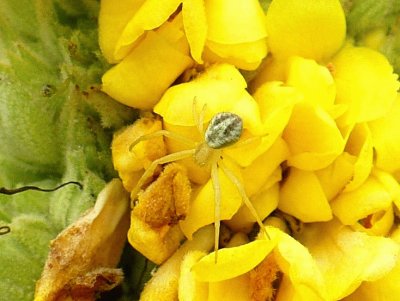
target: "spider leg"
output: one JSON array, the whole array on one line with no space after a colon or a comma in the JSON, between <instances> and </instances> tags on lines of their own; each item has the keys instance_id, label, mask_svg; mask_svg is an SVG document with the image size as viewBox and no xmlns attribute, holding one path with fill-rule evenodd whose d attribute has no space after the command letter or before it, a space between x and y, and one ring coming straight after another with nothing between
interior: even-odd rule
<instances>
[{"instance_id":1,"label":"spider leg","mask_svg":"<svg viewBox=\"0 0 400 301\"><path fill-rule=\"evenodd\" d=\"M197 100L195 96L193 100L192 111L193 117L196 124L196 126L201 136L204 136L204 127L203 129L204 117L206 108L206 104L203 105L202 109L199 113L197 109Z\"/></svg>"},{"instance_id":2,"label":"spider leg","mask_svg":"<svg viewBox=\"0 0 400 301\"><path fill-rule=\"evenodd\" d=\"M266 134L261 136L256 136L250 137L241 141L236 142L235 144L231 146L232 149L241 148L239 147L245 146L254 142L261 138L268 136L270 134Z\"/></svg>"},{"instance_id":3,"label":"spider leg","mask_svg":"<svg viewBox=\"0 0 400 301\"><path fill-rule=\"evenodd\" d=\"M220 226L220 221L221 215L220 211L221 203L221 191L218 174L218 166L216 162L212 164L211 169L211 177L214 193L214 223L215 231L214 244L215 258L215 262L217 262L219 244Z\"/></svg>"},{"instance_id":4,"label":"spider leg","mask_svg":"<svg viewBox=\"0 0 400 301\"><path fill-rule=\"evenodd\" d=\"M136 196L139 192L144 183L152 176L154 172L158 165L167 163L187 158L194 155L196 150L194 149L188 149L190 150L185 150L167 155L158 159L154 160L150 165L145 171L134 188L131 193L131 196Z\"/></svg>"},{"instance_id":5,"label":"spider leg","mask_svg":"<svg viewBox=\"0 0 400 301\"><path fill-rule=\"evenodd\" d=\"M191 140L182 135L168 131L169 130L159 130L152 133L147 134L139 137L135 140L132 143L129 148L129 151L133 151L131 150L139 143L143 141L162 136L164 136L168 138L174 139L192 147L196 144Z\"/></svg>"},{"instance_id":6,"label":"spider leg","mask_svg":"<svg viewBox=\"0 0 400 301\"><path fill-rule=\"evenodd\" d=\"M229 179L236 187L238 191L241 196L244 203L250 211L253 216L255 217L256 221L259 226L261 231L265 234L266 238L270 239L270 237L267 232L256 210L251 202L248 197L242 184L239 180L233 173L233 172L226 167L221 161L220 163L220 167Z\"/></svg>"}]
</instances>

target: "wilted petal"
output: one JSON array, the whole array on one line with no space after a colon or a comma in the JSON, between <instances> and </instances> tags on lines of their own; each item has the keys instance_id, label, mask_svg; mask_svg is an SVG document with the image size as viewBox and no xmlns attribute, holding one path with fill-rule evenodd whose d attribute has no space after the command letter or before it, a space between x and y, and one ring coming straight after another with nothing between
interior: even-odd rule
<instances>
[{"instance_id":1,"label":"wilted petal","mask_svg":"<svg viewBox=\"0 0 400 301\"><path fill-rule=\"evenodd\" d=\"M317 1L309 0L300 2L295 0L274 0L270 5L267 12L267 22L268 44L273 55L279 57L287 57L296 55L320 61L326 60L340 48L344 40L346 33L346 29L345 16L339 0Z\"/></svg>"},{"instance_id":2,"label":"wilted petal","mask_svg":"<svg viewBox=\"0 0 400 301\"><path fill-rule=\"evenodd\" d=\"M385 56L376 51L366 48L348 46L338 53L334 58L332 62L334 70L333 74L337 90L337 103L347 105L348 109L344 116L340 117L339 122L342 126L359 122L370 121L384 116L391 108L396 98L398 89L400 85L397 80L398 76L393 73L393 68L389 63Z\"/></svg>"},{"instance_id":3,"label":"wilted petal","mask_svg":"<svg viewBox=\"0 0 400 301\"><path fill-rule=\"evenodd\" d=\"M288 165L296 167L305 170L314 170L323 168L329 165L343 150L344 144L344 140L335 122L328 113L319 107L314 107L306 103L298 103L294 108L289 122L283 134L283 138L287 142L292 155L288 160Z\"/></svg>"},{"instance_id":4,"label":"wilted petal","mask_svg":"<svg viewBox=\"0 0 400 301\"><path fill-rule=\"evenodd\" d=\"M286 180L281 186L280 197L278 208L286 213L294 216L304 222L328 221L328 220L332 219L332 212L329 204L324 192L318 179L314 172L309 171L305 171L292 167Z\"/></svg>"},{"instance_id":5,"label":"wilted petal","mask_svg":"<svg viewBox=\"0 0 400 301\"><path fill-rule=\"evenodd\" d=\"M180 220L184 219L188 213L188 209L191 195L191 187L184 168L177 163L171 163L166 166L160 176L143 191L138 195L138 199L131 213L131 226L128 233L128 237L130 244L147 258L156 263L160 264L166 260L179 246L183 238L183 234L177 225Z\"/></svg>"},{"instance_id":6,"label":"wilted petal","mask_svg":"<svg viewBox=\"0 0 400 301\"><path fill-rule=\"evenodd\" d=\"M118 263L126 238L126 233L129 226L129 196L118 179L114 179L101 191L97 199L95 206L91 211L71 225L58 235L56 239L51 242L50 250L43 273L36 286L35 301L42 301L61 300L58 298L87 298L84 300L94 300L97 293L103 290L110 290L122 281L122 272L114 268Z\"/></svg>"}]
</instances>

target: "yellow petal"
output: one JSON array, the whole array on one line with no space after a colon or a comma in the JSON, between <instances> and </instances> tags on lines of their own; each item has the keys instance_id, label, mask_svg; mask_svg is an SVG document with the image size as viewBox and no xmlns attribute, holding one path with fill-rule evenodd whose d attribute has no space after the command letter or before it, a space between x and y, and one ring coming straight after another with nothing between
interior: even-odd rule
<instances>
[{"instance_id":1,"label":"yellow petal","mask_svg":"<svg viewBox=\"0 0 400 301\"><path fill-rule=\"evenodd\" d=\"M357 301L361 300L366 301L374 301L378 300L393 301L397 301L400 294L400 260L398 259L395 267L386 275L379 280L375 281L364 282L354 293L347 297L342 300L344 301Z\"/></svg>"},{"instance_id":2,"label":"yellow petal","mask_svg":"<svg viewBox=\"0 0 400 301\"><path fill-rule=\"evenodd\" d=\"M115 63L119 61L114 55L117 42L129 20L133 17L145 0L122 0L118 2L118 5L115 5L115 1L111 0L102 0L100 5L99 20L99 44L103 55L109 63Z\"/></svg>"},{"instance_id":3,"label":"yellow petal","mask_svg":"<svg viewBox=\"0 0 400 301\"><path fill-rule=\"evenodd\" d=\"M206 39L207 35L207 22L204 3L204 0L183 0L182 12L185 31L188 42L190 46L190 51L193 58L197 63L202 63L202 54Z\"/></svg>"},{"instance_id":4,"label":"yellow petal","mask_svg":"<svg viewBox=\"0 0 400 301\"><path fill-rule=\"evenodd\" d=\"M389 272L395 265L399 251L399 246L390 238L370 236L364 233L355 232L335 221L327 223L320 223L306 226L301 235L300 240L310 251L325 279L326 285L327 300L339 300L353 292L363 281L371 281L379 279Z\"/></svg>"},{"instance_id":5,"label":"yellow petal","mask_svg":"<svg viewBox=\"0 0 400 301\"><path fill-rule=\"evenodd\" d=\"M390 194L380 182L376 178L371 176L357 189L349 192L342 192L331 204L332 210L335 216L337 216L342 223L346 225L352 225L372 214L381 211L386 211L391 206L392 198Z\"/></svg>"},{"instance_id":6,"label":"yellow petal","mask_svg":"<svg viewBox=\"0 0 400 301\"><path fill-rule=\"evenodd\" d=\"M134 42L147 30L151 30L157 28L167 21L170 16L175 12L182 0L166 0L161 2L157 0L146 0L126 26L118 40L114 55L118 59L123 58L131 49Z\"/></svg>"},{"instance_id":7,"label":"yellow petal","mask_svg":"<svg viewBox=\"0 0 400 301\"><path fill-rule=\"evenodd\" d=\"M289 152L286 144L284 140L279 137L270 148L265 153L260 156L249 166L243 169L242 172L244 182L246 191L248 196L250 197L255 194L263 188L266 188L265 184L271 176L276 170L283 161L287 159ZM248 152L245 152L241 154L248 154Z\"/></svg>"},{"instance_id":8,"label":"yellow petal","mask_svg":"<svg viewBox=\"0 0 400 301\"><path fill-rule=\"evenodd\" d=\"M299 90L304 96L303 102L304 101L311 104L320 106L326 110L331 108L333 106L336 94L335 85L332 75L326 67L317 64L314 60L306 59L296 56L289 59L289 69L286 83L290 86L292 86Z\"/></svg>"},{"instance_id":9,"label":"yellow petal","mask_svg":"<svg viewBox=\"0 0 400 301\"><path fill-rule=\"evenodd\" d=\"M198 130L195 126L180 126L174 125L164 122L164 129L173 133L181 135L189 140L193 141L193 146L189 146L178 139L172 139L166 138L165 140L167 148L169 153L173 153L184 150L197 147L195 145L196 142L201 142L204 138L200 134ZM201 166L195 162L195 161L192 157L178 161L187 168L188 175L189 179L193 182L197 184L203 185L209 180L210 176L210 166Z\"/></svg>"},{"instance_id":10,"label":"yellow petal","mask_svg":"<svg viewBox=\"0 0 400 301\"><path fill-rule=\"evenodd\" d=\"M273 142L281 134L288 122L292 112L293 106L302 99L302 95L297 90L287 86L284 86L282 82L272 81L274 82L268 82L259 87L253 96L259 105L262 124L261 133L272 137Z\"/></svg>"},{"instance_id":11,"label":"yellow petal","mask_svg":"<svg viewBox=\"0 0 400 301\"><path fill-rule=\"evenodd\" d=\"M194 277L192 270L193 265L199 261L203 257L208 253L200 251L191 251L186 254L183 259L180 269L179 285L178 292L178 296L180 301L202 301L207 300L208 296L208 284L206 283L197 281Z\"/></svg>"},{"instance_id":12,"label":"yellow petal","mask_svg":"<svg viewBox=\"0 0 400 301\"><path fill-rule=\"evenodd\" d=\"M158 137L139 143L131 150L130 149L132 143L141 136L161 130L161 121L151 116L147 116L139 119L132 125L122 129L114 134L113 140L111 145L113 164L123 182L124 187L129 191L132 190L140 176L142 170L150 165L152 161L165 155L166 153L166 148L162 138Z\"/></svg>"},{"instance_id":13,"label":"yellow petal","mask_svg":"<svg viewBox=\"0 0 400 301\"><path fill-rule=\"evenodd\" d=\"M244 127L253 130L258 129L260 123L257 103L248 93L245 89L247 85L243 77L240 73L234 66L226 64L217 64L212 66L194 80L190 82L174 86L168 89L154 109L154 111L163 117L164 121L172 125L191 126L196 126L196 120L193 115L193 105L195 101L197 113L201 113L205 105L204 122L208 122L216 113L223 112L230 112L238 114L242 118Z\"/></svg>"},{"instance_id":14,"label":"yellow petal","mask_svg":"<svg viewBox=\"0 0 400 301\"><path fill-rule=\"evenodd\" d=\"M342 152L330 165L323 169L314 171L329 202L340 193L344 188L346 184L350 182L353 176L354 172L354 166L357 158L353 156L346 152Z\"/></svg>"},{"instance_id":15,"label":"yellow petal","mask_svg":"<svg viewBox=\"0 0 400 301\"><path fill-rule=\"evenodd\" d=\"M155 229L150 226L132 213L131 216L131 221L130 228L128 232L128 239L131 246L141 253L144 256L156 264L161 264L173 254L179 247L184 236L178 225L171 227L166 227Z\"/></svg>"},{"instance_id":16,"label":"yellow petal","mask_svg":"<svg viewBox=\"0 0 400 301\"><path fill-rule=\"evenodd\" d=\"M393 226L394 222L394 216L393 207L391 206L385 211L380 211L372 214L368 216L359 222L351 226L355 231L363 232L367 233L371 235L381 236L385 236L389 233Z\"/></svg>"},{"instance_id":17,"label":"yellow petal","mask_svg":"<svg viewBox=\"0 0 400 301\"><path fill-rule=\"evenodd\" d=\"M246 273L252 269L264 259L269 254L276 244L276 240L256 240L241 246L222 249L218 251L218 259L215 263L215 254L212 253L202 258L199 262L194 265L192 269L195 274L197 280L202 281L215 282L233 278Z\"/></svg>"},{"instance_id":18,"label":"yellow petal","mask_svg":"<svg viewBox=\"0 0 400 301\"><path fill-rule=\"evenodd\" d=\"M342 152L344 145L344 141L340 132L333 119L323 110L319 107L314 107L306 103L298 103L294 108L291 118L283 134L283 138L287 142L292 155L288 160L288 165L296 167L305 170L314 170L323 168L327 166Z\"/></svg>"},{"instance_id":19,"label":"yellow petal","mask_svg":"<svg viewBox=\"0 0 400 301\"><path fill-rule=\"evenodd\" d=\"M129 106L142 109L151 109L160 98L165 91L182 72L192 64L190 57L165 40L160 34L153 32L149 32L144 40L121 62L109 70L103 75L102 82L102 90L120 102Z\"/></svg>"},{"instance_id":20,"label":"yellow petal","mask_svg":"<svg viewBox=\"0 0 400 301\"><path fill-rule=\"evenodd\" d=\"M201 186L190 205L189 212L185 220L180 222L180 226L186 237L191 238L193 233L203 226L208 225L214 222L215 203L214 190L211 178L204 186ZM236 187L225 174L221 169L218 169L219 182L221 190L220 213L221 220L230 219L235 214L242 204L242 198ZM238 170L233 170L234 174L240 179ZM233 169L233 166L228 166Z\"/></svg>"},{"instance_id":21,"label":"yellow petal","mask_svg":"<svg viewBox=\"0 0 400 301\"><path fill-rule=\"evenodd\" d=\"M373 147L372 142L371 133L367 125L363 123L355 126L351 133L349 137L346 145L345 150L346 151L357 158L356 162L354 164L354 173L352 178L346 186L344 191L351 191L355 189L361 185L368 177L372 169L373 163Z\"/></svg>"},{"instance_id":22,"label":"yellow petal","mask_svg":"<svg viewBox=\"0 0 400 301\"><path fill-rule=\"evenodd\" d=\"M350 46L345 48L336 55L332 62L334 70L333 73L337 90L337 103L348 105L348 111L339 119L340 125L347 125L356 122L361 122L373 120L384 116L391 108L396 98L398 89L400 85L397 79L397 75L393 74L393 68L389 63L385 56L376 51L367 48Z\"/></svg>"},{"instance_id":23,"label":"yellow petal","mask_svg":"<svg viewBox=\"0 0 400 301\"><path fill-rule=\"evenodd\" d=\"M266 57L267 53L267 43L266 38L255 41L237 44L223 44L215 42L209 40L206 42L206 46L204 54L205 59L209 62L214 63L219 62L219 63L223 62L228 63L234 65L239 68L245 70L255 70L260 64L262 60Z\"/></svg>"},{"instance_id":24,"label":"yellow petal","mask_svg":"<svg viewBox=\"0 0 400 301\"><path fill-rule=\"evenodd\" d=\"M287 178L281 187L280 199L278 207L281 210L289 214L294 216L304 222L328 221L328 220L332 219L332 212L323 190L314 172L305 171L295 168L291 168Z\"/></svg>"},{"instance_id":25,"label":"yellow petal","mask_svg":"<svg viewBox=\"0 0 400 301\"><path fill-rule=\"evenodd\" d=\"M376 153L376 166L389 172L393 172L400 169L400 95L398 94L393 106L390 110L384 117L368 123L368 125L371 131L374 149Z\"/></svg>"},{"instance_id":26,"label":"yellow petal","mask_svg":"<svg viewBox=\"0 0 400 301\"><path fill-rule=\"evenodd\" d=\"M274 0L269 7L267 13L267 20L268 44L273 55L280 57L287 57L296 55L320 61L327 59L337 51L341 46L344 40L346 32L345 16L339 0L316 1L312 0L301 1L291 0Z\"/></svg>"},{"instance_id":27,"label":"yellow petal","mask_svg":"<svg viewBox=\"0 0 400 301\"><path fill-rule=\"evenodd\" d=\"M227 300L244 301L251 301L250 297L249 276L248 274L244 274L237 277L222 281L209 283L209 292L208 299L204 299L202 300L215 301Z\"/></svg>"},{"instance_id":28,"label":"yellow petal","mask_svg":"<svg viewBox=\"0 0 400 301\"><path fill-rule=\"evenodd\" d=\"M258 216L260 220L264 220L269 214L277 208L279 199L279 186L280 185L276 184L271 187L269 187L260 191L252 197L251 196L250 200L254 207L257 212ZM257 221L254 216L246 206L242 206L234 216L229 220L225 222L233 231L240 231L249 232ZM280 169L279 172L280 175Z\"/></svg>"},{"instance_id":29,"label":"yellow petal","mask_svg":"<svg viewBox=\"0 0 400 301\"><path fill-rule=\"evenodd\" d=\"M264 61L262 65L257 69L257 73L255 77L250 81L249 86L249 90L254 93L259 87L268 82L272 81L285 82L287 78L288 62L288 58L277 58L273 56L268 56Z\"/></svg>"},{"instance_id":30,"label":"yellow petal","mask_svg":"<svg viewBox=\"0 0 400 301\"><path fill-rule=\"evenodd\" d=\"M294 295L299 299L292 299L295 300L330 300L325 298L325 284L316 262L310 253L308 249L292 237L275 228L268 228L268 232L274 235L279 235L280 239L274 252L275 258L280 269L290 282L293 287L295 293Z\"/></svg>"},{"instance_id":31,"label":"yellow petal","mask_svg":"<svg viewBox=\"0 0 400 301\"><path fill-rule=\"evenodd\" d=\"M205 4L208 24L208 39L214 42L225 44L236 44L256 41L266 37L265 18L262 8L257 0L237 1L233 3L229 0L205 0Z\"/></svg>"},{"instance_id":32,"label":"yellow petal","mask_svg":"<svg viewBox=\"0 0 400 301\"><path fill-rule=\"evenodd\" d=\"M213 245L214 241L214 233L212 225L201 229L193 236L193 240L185 241L181 246L166 262L162 264L152 276L153 276L146 284L140 296L140 301L152 301L156 300L161 301L169 301L178 299L178 287L182 261L185 255L193 251L209 252Z\"/></svg>"},{"instance_id":33,"label":"yellow petal","mask_svg":"<svg viewBox=\"0 0 400 301\"><path fill-rule=\"evenodd\" d=\"M389 194L395 205L400 209L400 185L398 181L390 174L384 171L379 170L375 169L372 174L379 182L385 189Z\"/></svg>"},{"instance_id":34,"label":"yellow petal","mask_svg":"<svg viewBox=\"0 0 400 301\"><path fill-rule=\"evenodd\" d=\"M288 276L284 275L280 284L279 287L275 301L285 301L289 300L298 301L302 300L313 301L325 301L325 299L321 297L312 289L308 289L308 288L303 286L300 290L296 289L292 283L291 282Z\"/></svg>"}]
</instances>

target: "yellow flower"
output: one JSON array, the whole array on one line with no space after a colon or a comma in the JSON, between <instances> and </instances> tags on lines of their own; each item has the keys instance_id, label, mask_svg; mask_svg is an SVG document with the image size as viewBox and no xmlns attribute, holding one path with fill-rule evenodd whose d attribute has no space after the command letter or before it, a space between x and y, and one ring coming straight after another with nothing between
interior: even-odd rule
<instances>
[{"instance_id":1,"label":"yellow flower","mask_svg":"<svg viewBox=\"0 0 400 301\"><path fill-rule=\"evenodd\" d=\"M397 80L398 76L393 73L393 69L385 57L378 52L367 48L347 46L332 59L333 69L333 73L337 90L337 103L347 105L348 108L343 116L338 120L341 126L351 125L362 122L374 120L380 118L389 112L396 99L398 90L400 85Z\"/></svg>"},{"instance_id":2,"label":"yellow flower","mask_svg":"<svg viewBox=\"0 0 400 301\"><path fill-rule=\"evenodd\" d=\"M129 106L144 109L151 109L165 91L176 79L184 70L192 66L193 62L189 55L189 49L179 16L171 22L167 22L155 31L149 31L143 38L123 59L120 63L113 67L103 75L102 82L102 90L117 100Z\"/></svg>"},{"instance_id":3,"label":"yellow flower","mask_svg":"<svg viewBox=\"0 0 400 301\"><path fill-rule=\"evenodd\" d=\"M219 300L213 295L220 294L227 286L234 290L240 288L239 300L265 300L263 299L254 299L255 292L254 273L262 273L266 275L266 271L276 273L282 282L279 290L275 292L277 300L330 300L338 300L350 294L362 281L367 280L379 279L388 273L395 265L400 247L389 238L371 237L365 234L354 232L350 229L341 225L336 221L324 224L316 224L308 226L298 238L300 242L283 232L275 228L267 228L271 240L257 240L240 246L219 250L218 262L215 262L213 253L203 257L193 264L191 270L193 282L197 281L208 284L209 300ZM191 287L180 287L180 291Z\"/></svg>"},{"instance_id":4,"label":"yellow flower","mask_svg":"<svg viewBox=\"0 0 400 301\"><path fill-rule=\"evenodd\" d=\"M265 17L257 0L237 2L225 0L170 0L160 3L154 0L124 1L118 9L108 0L103 0L100 22L100 43L108 62L119 63L103 76L103 90L128 105L153 111L154 116L142 118L115 136L112 149L114 164L132 200L131 227L128 234L129 242L149 259L161 265L159 276L155 276L142 295L143 300L188 300L220 300L224 298L235 300L339 300L351 295L362 297L368 287L380 291L385 279L392 285L398 278L399 247L391 233L396 226L395 216L400 207L400 137L398 79L386 58L374 50L344 44L346 29L344 14L339 0L316 1L272 0ZM190 250L179 245L184 237L196 245L198 234L207 232L204 246ZM214 224L214 253L210 249L211 224ZM252 239L256 222L261 228L259 237ZM223 132L220 124L228 127Z\"/></svg>"},{"instance_id":5,"label":"yellow flower","mask_svg":"<svg viewBox=\"0 0 400 301\"><path fill-rule=\"evenodd\" d=\"M336 52L340 49L344 40L346 31L345 17L340 2L336 0L320 1L305 1L299 2L295 0L274 0L269 7L267 14L267 21L268 43L271 52L275 57L282 58L287 58L295 55L313 59L319 62L327 60Z\"/></svg>"},{"instance_id":6,"label":"yellow flower","mask_svg":"<svg viewBox=\"0 0 400 301\"><path fill-rule=\"evenodd\" d=\"M103 91L119 101L129 106L142 109L151 109L165 91L183 72L194 64L194 60L199 63L227 62L243 69L256 69L267 54L265 18L262 8L257 0L253 0L238 2L233 5L227 0L167 0L160 2L156 0L127 0L119 1L117 6L112 0L102 0L99 21L99 44L106 59L111 63L119 63L103 75Z\"/></svg>"},{"instance_id":7,"label":"yellow flower","mask_svg":"<svg viewBox=\"0 0 400 301\"><path fill-rule=\"evenodd\" d=\"M164 95L154 109L163 119L165 129L173 133L178 134L192 140L192 146L183 145L178 139L166 138L167 146L170 153L186 150L202 143L204 139L196 126L203 127L203 124L197 124L196 112L202 113L201 120L206 124L219 112L229 112L237 114L243 122L243 132L239 141L232 145L221 149L219 155L221 164L231 171L244 188L251 202L258 203L256 211L262 220L277 207L277 191L269 193L259 193L262 189L267 190L266 184L278 168L277 174L271 182L271 186L280 180L280 172L279 164L287 158L286 144L279 138L289 118L293 104L289 97L295 95L292 90L280 85L268 85L263 95L259 93L255 100L245 89L246 84L242 76L233 66L225 64L218 64L212 66L193 81L171 87ZM186 219L180 222L181 229L189 239L196 230L215 221L214 211L215 205L215 189L209 165L201 166L192 157L181 161L187 167L189 177L193 182L201 184L196 190ZM218 174L221 190L221 205L220 220L230 220L242 205L243 196L229 175L222 169L218 168ZM232 221L234 227L247 227L255 222L254 212L250 213L244 208L239 216ZM256 181L251 181L255 174L260 175ZM246 214L246 219L241 219Z\"/></svg>"},{"instance_id":8,"label":"yellow flower","mask_svg":"<svg viewBox=\"0 0 400 301\"><path fill-rule=\"evenodd\" d=\"M189 44L192 57L198 62L202 63L202 54L205 46L210 55L219 62L223 61L232 63L242 68L256 68L267 53L266 42L265 16L258 1L254 0L238 2L234 5L228 0L166 0L161 3L155 0L143 0L139 1L123 0L117 7L112 1L103 0L101 4L100 19L100 41L105 57L111 62L119 61L128 54L141 36L147 32L155 29L166 22L175 13L181 11L184 30Z\"/></svg>"}]
</instances>

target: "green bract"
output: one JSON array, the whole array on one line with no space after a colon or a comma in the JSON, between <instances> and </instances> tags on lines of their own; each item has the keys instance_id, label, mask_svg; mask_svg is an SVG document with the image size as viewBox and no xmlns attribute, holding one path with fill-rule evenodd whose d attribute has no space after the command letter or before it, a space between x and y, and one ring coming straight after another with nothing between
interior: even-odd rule
<instances>
[{"instance_id":1,"label":"green bract","mask_svg":"<svg viewBox=\"0 0 400 301\"><path fill-rule=\"evenodd\" d=\"M0 237L0 296L7 296L7 300L32 300L35 282L40 276L48 250L49 241L93 204L104 183L114 176L109 148L112 132L134 117L134 112L112 101L95 87L106 66L100 57L97 42L97 23L98 1L92 0L75 1L59 0L5 0L0 3L0 132L0 185L9 188L32 185L49 188L70 180L79 181L84 189L71 185L50 193L28 191L12 196L0 195L0 226L8 225L12 231Z\"/></svg>"}]
</instances>

